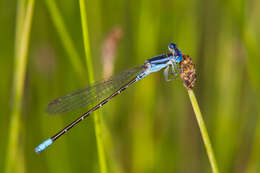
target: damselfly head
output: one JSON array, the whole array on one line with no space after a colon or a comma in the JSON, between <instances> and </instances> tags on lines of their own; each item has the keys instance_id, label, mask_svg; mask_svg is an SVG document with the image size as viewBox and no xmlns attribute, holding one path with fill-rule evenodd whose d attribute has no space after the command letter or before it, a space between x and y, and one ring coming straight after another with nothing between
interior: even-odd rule
<instances>
[{"instance_id":1,"label":"damselfly head","mask_svg":"<svg viewBox=\"0 0 260 173\"><path fill-rule=\"evenodd\" d=\"M182 80L184 85L188 90L193 88L195 86L195 82L197 78L196 72L195 65L192 60L188 55L184 55L182 61L181 60L180 65L181 71L180 76Z\"/></svg>"},{"instance_id":2,"label":"damselfly head","mask_svg":"<svg viewBox=\"0 0 260 173\"><path fill-rule=\"evenodd\" d=\"M178 49L176 44L172 43L171 42L168 46L169 51L173 54L175 62L180 63L182 61L183 57L183 56L182 52Z\"/></svg>"},{"instance_id":3,"label":"damselfly head","mask_svg":"<svg viewBox=\"0 0 260 173\"><path fill-rule=\"evenodd\" d=\"M177 47L177 45L173 43L171 43L168 45L168 50L169 48L170 52L175 51L175 50Z\"/></svg>"}]
</instances>

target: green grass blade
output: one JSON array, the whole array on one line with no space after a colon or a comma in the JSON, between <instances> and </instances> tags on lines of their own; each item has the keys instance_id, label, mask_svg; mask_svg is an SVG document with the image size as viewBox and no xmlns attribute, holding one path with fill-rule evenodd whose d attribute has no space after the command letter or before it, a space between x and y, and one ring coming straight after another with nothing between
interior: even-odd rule
<instances>
[{"instance_id":1,"label":"green grass blade","mask_svg":"<svg viewBox=\"0 0 260 173\"><path fill-rule=\"evenodd\" d=\"M64 23L61 15L54 0L47 0L45 1L47 6L53 22L61 39L61 41L63 45L65 50L69 56L69 60L70 60L75 71L79 76L79 78L83 81L85 81L85 76L83 68L80 61L80 56L79 56L71 38L69 35L69 34Z\"/></svg>"},{"instance_id":2,"label":"green grass blade","mask_svg":"<svg viewBox=\"0 0 260 173\"><path fill-rule=\"evenodd\" d=\"M155 119L156 115L155 111L157 87L156 82L156 77L151 75L136 85L136 90L131 102L133 102L132 109L135 110L131 114L133 121L134 127L132 130L132 163L132 167L133 172L153 172L156 167L156 153L157 149L155 146L154 132L155 130ZM136 14L136 25L133 26L136 31L133 36L135 40L134 47L134 51L136 51L136 57L138 57L136 63L139 64L143 63L147 57L158 54L156 50L158 46L160 31L159 33L160 13L154 13L155 8L160 6L160 1L153 1L145 0L143 1L135 1L139 3L135 4L137 8L132 11L132 14ZM140 107L140 101L142 104Z\"/></svg>"},{"instance_id":3,"label":"green grass blade","mask_svg":"<svg viewBox=\"0 0 260 173\"><path fill-rule=\"evenodd\" d=\"M260 61L259 57L260 55L259 46L259 42L257 39L257 31L259 31L259 29L260 23L255 20L258 16L255 14L258 14L258 10L255 8L252 12L252 20L247 21L247 22L245 30L243 37L246 48L248 55L247 61L247 65L249 76L250 81L255 90L257 94L258 99L259 101L260 91L260 80L259 76L260 74L259 67ZM248 173L255 173L260 171L260 164L259 166L260 160L260 119L259 108L260 106L258 102L258 118L255 131L254 137L252 143L253 143L251 149L250 147L250 152L248 164L245 172Z\"/></svg>"},{"instance_id":4,"label":"green grass blade","mask_svg":"<svg viewBox=\"0 0 260 173\"><path fill-rule=\"evenodd\" d=\"M85 2L84 0L79 0L81 17L82 29L83 35L84 47L86 59L86 64L88 73L88 77L90 84L93 83L94 83L94 76L93 71L91 54L90 47L88 32L87 22L87 18ZM103 144L102 136L101 131L101 120L102 116L101 113L95 113L94 116L94 120L96 137L97 145L99 160L100 167L101 173L106 173L107 171L106 159L105 152Z\"/></svg>"},{"instance_id":5,"label":"green grass blade","mask_svg":"<svg viewBox=\"0 0 260 173\"><path fill-rule=\"evenodd\" d=\"M27 57L30 33L34 7L34 0L29 0L26 10L24 21L25 22L17 21L17 27L20 27L16 31L16 46L15 51L18 51L14 54L16 55L15 60L14 75L14 79L13 101L11 117L10 124L9 137L7 154L6 161L6 173L17 172L24 172L24 170L16 169L17 159L21 161L23 156L18 155L23 152L19 148L18 142L19 136L19 131L21 126L20 122L20 118L22 103L22 99L24 87L25 75L27 63ZM21 18L17 17L17 20L21 20ZM23 5L21 1L19 5Z\"/></svg>"},{"instance_id":6,"label":"green grass blade","mask_svg":"<svg viewBox=\"0 0 260 173\"><path fill-rule=\"evenodd\" d=\"M208 155L212 170L215 173L219 173L217 164L213 150L208 134L205 123L204 122L199 106L196 98L194 94L193 90L188 90L189 97L192 104L193 109L199 126L204 143L205 147L206 147L207 155Z\"/></svg>"}]
</instances>

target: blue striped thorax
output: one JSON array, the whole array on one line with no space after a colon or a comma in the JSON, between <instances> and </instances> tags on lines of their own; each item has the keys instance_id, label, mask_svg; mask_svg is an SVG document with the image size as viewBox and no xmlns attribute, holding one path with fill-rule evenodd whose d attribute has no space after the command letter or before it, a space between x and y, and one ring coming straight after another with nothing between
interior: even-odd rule
<instances>
[{"instance_id":1,"label":"blue striped thorax","mask_svg":"<svg viewBox=\"0 0 260 173\"><path fill-rule=\"evenodd\" d=\"M183 58L183 55L181 51L177 48L176 44L172 43L170 43L168 47L171 53L167 54L165 54L153 57L147 60L144 65L145 65L146 69L146 73L147 75L150 73L154 72L159 71L164 68L170 65L176 64L181 62Z\"/></svg>"}]
</instances>

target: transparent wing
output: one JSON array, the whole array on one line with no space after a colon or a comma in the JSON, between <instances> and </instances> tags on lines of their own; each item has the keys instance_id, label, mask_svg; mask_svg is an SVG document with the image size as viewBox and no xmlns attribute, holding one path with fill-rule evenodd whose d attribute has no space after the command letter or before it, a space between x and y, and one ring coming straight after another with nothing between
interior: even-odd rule
<instances>
[{"instance_id":1,"label":"transparent wing","mask_svg":"<svg viewBox=\"0 0 260 173\"><path fill-rule=\"evenodd\" d=\"M104 99L110 95L116 90L118 89L132 78L142 71L143 71L143 66L138 66L140 67L135 67L122 72L120 74L113 76L109 79L104 81L98 82L91 86L81 90L76 91L58 98L53 101L49 103L46 109L46 112L50 114L58 114L68 112L85 107L91 106Z\"/></svg>"}]
</instances>

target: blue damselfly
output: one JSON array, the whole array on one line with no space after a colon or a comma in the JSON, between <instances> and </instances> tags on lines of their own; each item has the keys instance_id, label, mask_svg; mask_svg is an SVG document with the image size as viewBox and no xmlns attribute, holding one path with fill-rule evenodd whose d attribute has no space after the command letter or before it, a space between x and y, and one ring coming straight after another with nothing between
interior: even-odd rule
<instances>
[{"instance_id":1,"label":"blue damselfly","mask_svg":"<svg viewBox=\"0 0 260 173\"><path fill-rule=\"evenodd\" d=\"M182 52L177 48L176 44L172 43L168 47L170 53L157 56L151 58L147 60L143 65L136 67L132 68L112 77L107 80L99 82L85 89L79 90L70 94L61 97L51 102L47 107L46 111L50 114L56 114L73 111L73 110L98 103L98 104L82 115L59 132L39 145L35 150L38 153L45 149L61 136L69 130L74 126L87 117L93 112L101 107L106 103L131 85L144 78L151 73L159 71L164 68L164 76L166 81L169 81L175 78L169 78L170 76L174 76L178 75L181 71L179 65L183 58Z\"/></svg>"}]
</instances>

